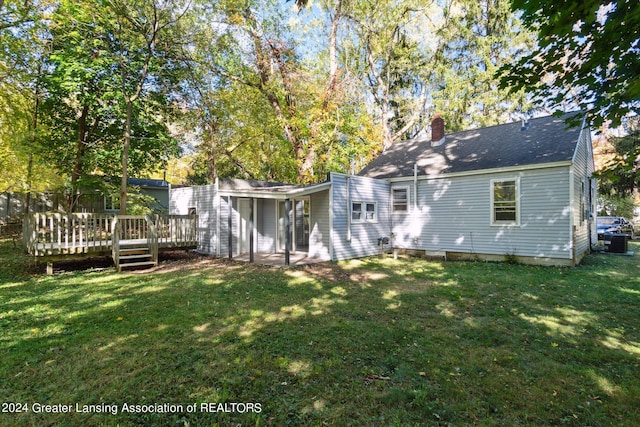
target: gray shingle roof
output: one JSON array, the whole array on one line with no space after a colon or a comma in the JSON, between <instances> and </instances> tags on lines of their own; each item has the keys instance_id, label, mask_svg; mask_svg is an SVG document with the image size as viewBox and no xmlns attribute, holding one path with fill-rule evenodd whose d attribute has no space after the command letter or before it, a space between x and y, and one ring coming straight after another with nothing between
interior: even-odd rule
<instances>
[{"instance_id":1,"label":"gray shingle roof","mask_svg":"<svg viewBox=\"0 0 640 427\"><path fill-rule=\"evenodd\" d=\"M518 122L447 134L444 145L432 148L430 138L409 140L397 142L366 166L358 175L376 178L390 178L408 176L413 176L414 164L418 164L418 175L432 175L548 163L571 160L579 138L580 127L567 128L567 115L561 117L546 117L531 119L526 130L522 130L522 123Z\"/></svg>"}]
</instances>

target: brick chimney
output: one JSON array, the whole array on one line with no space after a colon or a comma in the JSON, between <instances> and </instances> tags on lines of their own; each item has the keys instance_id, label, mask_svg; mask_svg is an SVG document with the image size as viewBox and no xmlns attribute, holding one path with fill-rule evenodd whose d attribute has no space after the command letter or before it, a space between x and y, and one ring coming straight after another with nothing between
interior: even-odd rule
<instances>
[{"instance_id":1,"label":"brick chimney","mask_svg":"<svg viewBox=\"0 0 640 427\"><path fill-rule=\"evenodd\" d=\"M436 147L442 145L445 141L444 120L439 114L435 114L435 115L431 122L431 131L432 135L431 140L431 146Z\"/></svg>"}]
</instances>

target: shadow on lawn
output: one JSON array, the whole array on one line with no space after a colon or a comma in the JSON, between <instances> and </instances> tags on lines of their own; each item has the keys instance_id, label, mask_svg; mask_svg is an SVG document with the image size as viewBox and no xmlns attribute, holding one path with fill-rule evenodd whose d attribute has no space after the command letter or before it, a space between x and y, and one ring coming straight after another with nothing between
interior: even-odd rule
<instances>
[{"instance_id":1,"label":"shadow on lawn","mask_svg":"<svg viewBox=\"0 0 640 427\"><path fill-rule=\"evenodd\" d=\"M52 403L148 403L261 402L261 413L147 413L110 415L98 414L22 414L18 419L27 423L170 425L186 421L192 425L236 423L246 425L386 424L419 425L471 424L576 425L632 424L638 420L639 335L635 308L640 300L640 286L628 261L595 257L576 270L480 263L441 263L418 260L359 260L338 264L323 264L287 270L212 260L165 274L78 273L53 277L37 277L0 286L0 324L3 332L0 344L7 357L0 382L1 400ZM611 281L594 283L592 277L616 272Z\"/></svg>"}]
</instances>

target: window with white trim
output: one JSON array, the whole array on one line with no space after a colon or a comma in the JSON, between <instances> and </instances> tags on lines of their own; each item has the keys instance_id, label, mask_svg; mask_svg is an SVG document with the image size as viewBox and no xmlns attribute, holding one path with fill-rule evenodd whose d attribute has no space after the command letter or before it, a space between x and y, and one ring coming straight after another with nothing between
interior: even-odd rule
<instances>
[{"instance_id":1,"label":"window with white trim","mask_svg":"<svg viewBox=\"0 0 640 427\"><path fill-rule=\"evenodd\" d=\"M504 180L491 180L491 195L492 225L502 225L506 224L519 225L519 179L506 179Z\"/></svg>"},{"instance_id":2,"label":"window with white trim","mask_svg":"<svg viewBox=\"0 0 640 427\"><path fill-rule=\"evenodd\" d=\"M115 211L120 209L120 200L119 196L106 196L105 195L104 200L105 211Z\"/></svg>"},{"instance_id":3,"label":"window with white trim","mask_svg":"<svg viewBox=\"0 0 640 427\"><path fill-rule=\"evenodd\" d=\"M353 223L362 222L377 222L377 203L375 202L353 201L351 208L351 218Z\"/></svg>"},{"instance_id":4,"label":"window with white trim","mask_svg":"<svg viewBox=\"0 0 640 427\"><path fill-rule=\"evenodd\" d=\"M409 187L398 187L392 189L392 212L407 212L409 205Z\"/></svg>"}]
</instances>

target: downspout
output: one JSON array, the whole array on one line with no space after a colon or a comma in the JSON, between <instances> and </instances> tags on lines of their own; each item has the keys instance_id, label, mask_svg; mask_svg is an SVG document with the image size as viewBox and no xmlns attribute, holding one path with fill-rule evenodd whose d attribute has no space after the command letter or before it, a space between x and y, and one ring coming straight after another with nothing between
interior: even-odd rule
<instances>
[{"instance_id":1,"label":"downspout","mask_svg":"<svg viewBox=\"0 0 640 427\"><path fill-rule=\"evenodd\" d=\"M228 223L228 257L230 260L233 259L233 237L232 233L233 223L232 219L233 211L233 199L230 194L227 198L227 202L229 210L227 219Z\"/></svg>"},{"instance_id":2,"label":"downspout","mask_svg":"<svg viewBox=\"0 0 640 427\"><path fill-rule=\"evenodd\" d=\"M214 207L216 210L216 243L216 255L219 257L222 257L221 250L221 202L219 192L219 180L217 176L216 176L214 184L215 197L214 198Z\"/></svg>"},{"instance_id":3,"label":"downspout","mask_svg":"<svg viewBox=\"0 0 640 427\"><path fill-rule=\"evenodd\" d=\"M574 186L575 175L573 162L569 170L569 200L570 212L569 216L570 222L569 228L571 243L571 251L570 255L571 259L571 266L575 268L576 262L576 249L575 216L576 209L575 208L575 190Z\"/></svg>"},{"instance_id":4,"label":"downspout","mask_svg":"<svg viewBox=\"0 0 640 427\"><path fill-rule=\"evenodd\" d=\"M329 255L331 261L336 261L334 254L333 240L334 238L334 229L333 225L334 221L333 202L333 193L334 189L333 178L333 173L329 173L329 178L331 182L331 186L329 188Z\"/></svg>"},{"instance_id":5,"label":"downspout","mask_svg":"<svg viewBox=\"0 0 640 427\"><path fill-rule=\"evenodd\" d=\"M417 214L417 176L418 170L417 163L414 163L414 171L413 194L413 201L414 199L413 207L411 215L411 220L413 225ZM419 239L413 230L413 243L414 247L418 246Z\"/></svg>"},{"instance_id":6,"label":"downspout","mask_svg":"<svg viewBox=\"0 0 640 427\"><path fill-rule=\"evenodd\" d=\"M413 205L414 214L417 210L417 181L418 167L417 163L414 163L414 186L413 184L414 206Z\"/></svg>"},{"instance_id":7,"label":"downspout","mask_svg":"<svg viewBox=\"0 0 640 427\"><path fill-rule=\"evenodd\" d=\"M346 240L350 243L352 235L351 229L352 223L352 215L351 211L352 207L350 189L350 177L348 174L346 177L347 205L347 236Z\"/></svg>"}]
</instances>

